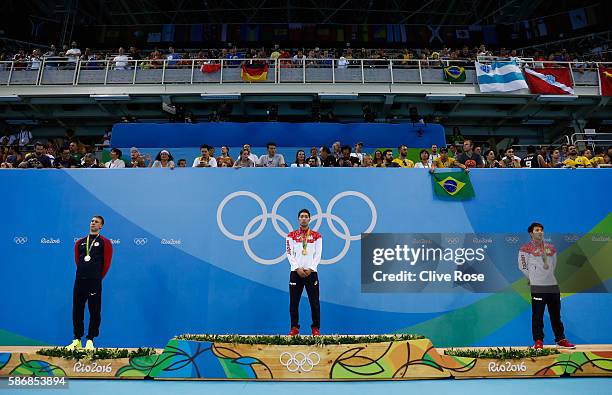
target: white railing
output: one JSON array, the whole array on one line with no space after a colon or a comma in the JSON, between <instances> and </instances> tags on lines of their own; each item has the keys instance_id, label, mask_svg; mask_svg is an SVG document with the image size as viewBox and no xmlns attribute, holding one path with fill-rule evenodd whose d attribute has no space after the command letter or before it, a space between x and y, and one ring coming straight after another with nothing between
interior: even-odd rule
<instances>
[{"instance_id":1,"label":"white railing","mask_svg":"<svg viewBox=\"0 0 612 395\"><path fill-rule=\"evenodd\" d=\"M246 83L241 77L241 67L243 63L261 62L268 65L267 78L262 82L275 84L292 83L329 83L334 84L349 83L430 84L448 85L459 84L473 85L477 83L474 60L421 59L417 60L393 59L313 59L305 58L295 61L291 59L170 59L122 60L109 59L97 60L67 60L63 58L46 58L32 60L0 62L0 86L31 85L66 85L153 84L201 84ZM599 65L612 67L612 63L539 61L530 59L520 59L522 67L556 67L569 69L575 86L599 86L598 69ZM465 68L465 80L447 81L443 80L443 68L454 65ZM485 63L500 60L480 59Z\"/></svg>"},{"instance_id":2,"label":"white railing","mask_svg":"<svg viewBox=\"0 0 612 395\"><path fill-rule=\"evenodd\" d=\"M612 145L612 133L573 133L570 138L572 145L576 145L582 147L589 147L593 149L597 146L607 147Z\"/></svg>"}]
</instances>

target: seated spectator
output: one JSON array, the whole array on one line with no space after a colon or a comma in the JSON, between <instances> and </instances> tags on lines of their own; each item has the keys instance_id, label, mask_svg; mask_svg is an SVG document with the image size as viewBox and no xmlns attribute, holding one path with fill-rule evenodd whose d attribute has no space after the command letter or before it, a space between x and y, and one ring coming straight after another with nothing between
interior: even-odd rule
<instances>
[{"instance_id":1,"label":"seated spectator","mask_svg":"<svg viewBox=\"0 0 612 395\"><path fill-rule=\"evenodd\" d=\"M333 155L336 160L339 160L342 156L341 148L341 144L340 141L337 141L332 144Z\"/></svg>"},{"instance_id":2,"label":"seated spectator","mask_svg":"<svg viewBox=\"0 0 612 395\"><path fill-rule=\"evenodd\" d=\"M83 156L81 163L81 167L84 168L98 168L100 167L97 160L94 155L93 153L88 153Z\"/></svg>"},{"instance_id":3,"label":"seated spectator","mask_svg":"<svg viewBox=\"0 0 612 395\"><path fill-rule=\"evenodd\" d=\"M612 168L612 156L606 153L606 154L603 155L603 158L604 162L598 166L601 168Z\"/></svg>"},{"instance_id":4,"label":"seated spectator","mask_svg":"<svg viewBox=\"0 0 612 395\"><path fill-rule=\"evenodd\" d=\"M234 163L234 161L229 154L229 148L226 146L222 146L221 149L221 154L220 156L216 158L217 165L220 167L224 167L221 165L225 162L227 166L223 166L226 167L232 167Z\"/></svg>"},{"instance_id":5,"label":"seated spectator","mask_svg":"<svg viewBox=\"0 0 612 395\"><path fill-rule=\"evenodd\" d=\"M573 145L568 145L567 158L563 162L565 167L574 168L593 167L589 160L585 157L578 154L576 147Z\"/></svg>"},{"instance_id":6,"label":"seated spectator","mask_svg":"<svg viewBox=\"0 0 612 395\"><path fill-rule=\"evenodd\" d=\"M407 160L408 148L406 145L402 145L398 147L399 156L392 161L395 163L397 163L398 167L407 168L413 168L414 166L414 162L408 159ZM389 166L388 166L385 162L385 167L391 167ZM386 162L386 158L385 156L385 160Z\"/></svg>"},{"instance_id":7,"label":"seated spectator","mask_svg":"<svg viewBox=\"0 0 612 395\"><path fill-rule=\"evenodd\" d=\"M377 149L374 153L373 164L374 167L383 167L384 161L384 159L382 151L378 150Z\"/></svg>"},{"instance_id":8,"label":"seated spectator","mask_svg":"<svg viewBox=\"0 0 612 395\"><path fill-rule=\"evenodd\" d=\"M129 58L125 53L124 47L120 47L118 51L118 55L113 58L113 61L115 65L114 68L116 70L125 70L129 69Z\"/></svg>"},{"instance_id":9,"label":"seated spectator","mask_svg":"<svg viewBox=\"0 0 612 395\"><path fill-rule=\"evenodd\" d=\"M467 167L461 163L457 162L455 159L448 156L448 148L444 147L440 149L440 156L433 161L433 169L440 168L446 168L459 167L467 171L469 171Z\"/></svg>"},{"instance_id":10,"label":"seated spectator","mask_svg":"<svg viewBox=\"0 0 612 395\"><path fill-rule=\"evenodd\" d=\"M8 154L6 158L5 157L5 162L11 164L12 167L16 167L20 164L23 159L23 157L19 150L16 146L10 146L8 149Z\"/></svg>"},{"instance_id":11,"label":"seated spectator","mask_svg":"<svg viewBox=\"0 0 612 395\"><path fill-rule=\"evenodd\" d=\"M561 162L561 157L560 150L555 148L552 152L550 160L548 164L547 163L548 167L555 168L561 168L564 166L562 160Z\"/></svg>"},{"instance_id":12,"label":"seated spectator","mask_svg":"<svg viewBox=\"0 0 612 395\"><path fill-rule=\"evenodd\" d=\"M337 162L334 156L332 155L331 154L330 149L326 146L324 146L320 148L321 167L335 167L337 166Z\"/></svg>"},{"instance_id":13,"label":"seated spectator","mask_svg":"<svg viewBox=\"0 0 612 395\"><path fill-rule=\"evenodd\" d=\"M476 146L473 151L474 151L474 153L479 155L481 159L481 163L484 167L484 159L482 153L482 148L480 146Z\"/></svg>"},{"instance_id":14,"label":"seated spectator","mask_svg":"<svg viewBox=\"0 0 612 395\"><path fill-rule=\"evenodd\" d=\"M1 163L0 164L0 169L9 169L13 168L12 164L7 162L3 162Z\"/></svg>"},{"instance_id":15,"label":"seated spectator","mask_svg":"<svg viewBox=\"0 0 612 395\"><path fill-rule=\"evenodd\" d=\"M178 166L176 167L182 168L186 168L186 159L179 159L177 163L178 163Z\"/></svg>"},{"instance_id":16,"label":"seated spectator","mask_svg":"<svg viewBox=\"0 0 612 395\"><path fill-rule=\"evenodd\" d=\"M240 152L240 154L239 158L235 161L233 166L234 168L251 167L255 167L255 162L250 158L251 152L247 149L243 148Z\"/></svg>"},{"instance_id":17,"label":"seated spectator","mask_svg":"<svg viewBox=\"0 0 612 395\"><path fill-rule=\"evenodd\" d=\"M337 161L338 168L339 167L358 167L359 165L359 160L358 158L351 155L351 150L350 146L346 145L341 148L341 150L342 156Z\"/></svg>"},{"instance_id":18,"label":"seated spectator","mask_svg":"<svg viewBox=\"0 0 612 395\"><path fill-rule=\"evenodd\" d=\"M502 167L509 168L520 168L521 166L521 162L520 164L521 159L517 156L514 155L514 151L512 147L510 147L506 149L506 152L504 157L503 157L501 161Z\"/></svg>"},{"instance_id":19,"label":"seated spectator","mask_svg":"<svg viewBox=\"0 0 612 395\"><path fill-rule=\"evenodd\" d=\"M178 63L178 62L182 57L180 54L176 53L174 47L170 46L168 50L168 54L166 56L167 62L167 66L170 67L175 67Z\"/></svg>"},{"instance_id":20,"label":"seated spectator","mask_svg":"<svg viewBox=\"0 0 612 395\"><path fill-rule=\"evenodd\" d=\"M77 143L78 142L72 141L69 145L69 149L72 157L80 164L83 156L82 150Z\"/></svg>"},{"instance_id":21,"label":"seated spectator","mask_svg":"<svg viewBox=\"0 0 612 395\"><path fill-rule=\"evenodd\" d=\"M30 153L25 156L25 157L23 161L18 165L19 168L32 169L36 168L37 169L44 168L43 164L40 161L38 156L34 153Z\"/></svg>"},{"instance_id":22,"label":"seated spectator","mask_svg":"<svg viewBox=\"0 0 612 395\"><path fill-rule=\"evenodd\" d=\"M393 158L393 154L392 150L388 149L383 152L384 162L382 166L380 167L397 167L397 168L401 167L399 163ZM413 167L415 165L411 164L413 165L409 167Z\"/></svg>"},{"instance_id":23,"label":"seated spectator","mask_svg":"<svg viewBox=\"0 0 612 395\"><path fill-rule=\"evenodd\" d=\"M316 166L319 167L321 166L321 161L319 156L318 155L318 149L315 147L311 147L310 152L310 158L314 158L316 163Z\"/></svg>"},{"instance_id":24,"label":"seated spectator","mask_svg":"<svg viewBox=\"0 0 612 395\"><path fill-rule=\"evenodd\" d=\"M314 157L309 157L307 161L308 167L318 167L316 158Z\"/></svg>"},{"instance_id":25,"label":"seated spectator","mask_svg":"<svg viewBox=\"0 0 612 395\"><path fill-rule=\"evenodd\" d=\"M295 162L291 164L291 167L311 167L306 163L305 154L304 150L298 150L296 153L296 157Z\"/></svg>"},{"instance_id":26,"label":"seated spectator","mask_svg":"<svg viewBox=\"0 0 612 395\"><path fill-rule=\"evenodd\" d=\"M44 145L40 142L36 142L35 147L35 155L37 159L40 163L42 168L51 168L52 166L52 162L50 158L46 155L46 150Z\"/></svg>"},{"instance_id":27,"label":"seated spectator","mask_svg":"<svg viewBox=\"0 0 612 395\"><path fill-rule=\"evenodd\" d=\"M201 156L195 158L193 162L192 167L217 167L217 163L215 158L211 157L209 151L209 147L206 143L200 147Z\"/></svg>"},{"instance_id":28,"label":"seated spectator","mask_svg":"<svg viewBox=\"0 0 612 395\"><path fill-rule=\"evenodd\" d=\"M359 142L355 144L355 151L352 153L351 154L352 157L356 157L359 161L359 165L363 163L363 159L365 155L362 150L363 150L363 143L361 142Z\"/></svg>"},{"instance_id":29,"label":"seated spectator","mask_svg":"<svg viewBox=\"0 0 612 395\"><path fill-rule=\"evenodd\" d=\"M65 54L68 58L71 67L74 67L81 56L81 51L78 47L76 42L74 40L71 44L71 48L67 50Z\"/></svg>"},{"instance_id":30,"label":"seated spectator","mask_svg":"<svg viewBox=\"0 0 612 395\"><path fill-rule=\"evenodd\" d=\"M373 158L369 155L364 155L362 165L360 166L365 167L374 167L373 162Z\"/></svg>"},{"instance_id":31,"label":"seated spectator","mask_svg":"<svg viewBox=\"0 0 612 395\"><path fill-rule=\"evenodd\" d=\"M473 142L469 139L465 139L463 143L463 153L456 157L456 161L462 164L468 168L475 168L475 167L479 168L483 167L483 161L481 156L473 151Z\"/></svg>"},{"instance_id":32,"label":"seated spectator","mask_svg":"<svg viewBox=\"0 0 612 395\"><path fill-rule=\"evenodd\" d=\"M419 154L420 158L420 161L415 164L414 167L417 168L431 168L430 155L428 150L424 149L422 149Z\"/></svg>"},{"instance_id":33,"label":"seated spectator","mask_svg":"<svg viewBox=\"0 0 612 395\"><path fill-rule=\"evenodd\" d=\"M249 153L249 160L250 158L253 162L253 163L257 164L259 159L256 155L252 153L250 144L244 144L242 148L243 150L247 150ZM240 160L241 156L240 154L236 159L236 160Z\"/></svg>"},{"instance_id":34,"label":"seated spectator","mask_svg":"<svg viewBox=\"0 0 612 395\"><path fill-rule=\"evenodd\" d=\"M275 143L269 142L267 145L267 154L260 156L257 166L260 167L285 167L285 161L283 156L275 152L277 147Z\"/></svg>"},{"instance_id":35,"label":"seated spectator","mask_svg":"<svg viewBox=\"0 0 612 395\"><path fill-rule=\"evenodd\" d=\"M146 163L147 159L150 163L151 161L150 155L142 156L139 151L136 147L132 147L130 150L130 162L126 164L126 167L131 168L143 168L148 167Z\"/></svg>"},{"instance_id":36,"label":"seated spectator","mask_svg":"<svg viewBox=\"0 0 612 395\"><path fill-rule=\"evenodd\" d=\"M61 151L59 157L55 159L54 164L54 168L76 168L80 167L80 162L75 160L71 155L69 147L65 146Z\"/></svg>"},{"instance_id":37,"label":"seated spectator","mask_svg":"<svg viewBox=\"0 0 612 395\"><path fill-rule=\"evenodd\" d=\"M107 168L126 168L125 163L121 158L122 154L121 150L117 148L113 148L110 152L111 160L104 165Z\"/></svg>"},{"instance_id":38,"label":"seated spectator","mask_svg":"<svg viewBox=\"0 0 612 395\"><path fill-rule=\"evenodd\" d=\"M490 149L485 153L485 161L484 168L501 168L502 166L497 159L496 155L494 150Z\"/></svg>"},{"instance_id":39,"label":"seated spectator","mask_svg":"<svg viewBox=\"0 0 612 395\"><path fill-rule=\"evenodd\" d=\"M544 168L548 167L543 156L537 153L536 148L532 145L527 146L527 154L521 161L521 167L526 168Z\"/></svg>"},{"instance_id":40,"label":"seated spectator","mask_svg":"<svg viewBox=\"0 0 612 395\"><path fill-rule=\"evenodd\" d=\"M153 168L168 168L172 169L175 167L175 163L173 161L173 157L169 151L164 149L159 152L151 166Z\"/></svg>"},{"instance_id":41,"label":"seated spectator","mask_svg":"<svg viewBox=\"0 0 612 395\"><path fill-rule=\"evenodd\" d=\"M604 164L603 150L599 147L595 147L595 154L594 156L591 149L585 149L583 153L583 156L587 158L591 163L593 167L598 167L602 164Z\"/></svg>"},{"instance_id":42,"label":"seated spectator","mask_svg":"<svg viewBox=\"0 0 612 395\"><path fill-rule=\"evenodd\" d=\"M460 154L461 153L459 149L456 145L451 145L449 151L450 149L449 156L453 158L457 158Z\"/></svg>"}]
</instances>

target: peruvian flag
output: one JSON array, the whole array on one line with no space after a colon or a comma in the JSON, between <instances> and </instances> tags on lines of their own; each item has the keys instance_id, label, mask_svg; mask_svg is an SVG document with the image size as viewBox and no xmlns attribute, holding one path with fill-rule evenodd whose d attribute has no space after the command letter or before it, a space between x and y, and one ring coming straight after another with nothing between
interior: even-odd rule
<instances>
[{"instance_id":1,"label":"peruvian flag","mask_svg":"<svg viewBox=\"0 0 612 395\"><path fill-rule=\"evenodd\" d=\"M569 94L574 94L573 83L569 68L525 68L524 70L527 83L528 83L531 93L558 95Z\"/></svg>"},{"instance_id":2,"label":"peruvian flag","mask_svg":"<svg viewBox=\"0 0 612 395\"><path fill-rule=\"evenodd\" d=\"M606 68L600 66L599 68L600 90L600 94L603 96L612 96L612 68Z\"/></svg>"}]
</instances>

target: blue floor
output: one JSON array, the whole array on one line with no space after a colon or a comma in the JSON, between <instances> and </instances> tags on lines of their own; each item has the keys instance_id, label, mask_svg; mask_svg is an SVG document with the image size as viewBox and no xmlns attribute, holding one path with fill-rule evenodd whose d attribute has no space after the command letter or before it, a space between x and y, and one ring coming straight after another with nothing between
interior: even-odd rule
<instances>
[{"instance_id":1,"label":"blue floor","mask_svg":"<svg viewBox=\"0 0 612 395\"><path fill-rule=\"evenodd\" d=\"M332 395L353 395L365 393L375 395L379 394L390 395L398 394L405 395L419 393L435 395L442 394L451 394L458 395L465 394L526 395L530 394L545 395L583 394L588 395L612 395L612 378L543 378L541 379L511 379L465 380L432 380L393 382L293 382L289 383L275 382L210 382L180 381L100 380L71 380L67 391L60 394L84 394L88 395L107 394L117 395L198 394L214 395L220 394L268 395L282 393L287 394ZM20 393L33 394L32 390L11 390L11 394Z\"/></svg>"}]
</instances>

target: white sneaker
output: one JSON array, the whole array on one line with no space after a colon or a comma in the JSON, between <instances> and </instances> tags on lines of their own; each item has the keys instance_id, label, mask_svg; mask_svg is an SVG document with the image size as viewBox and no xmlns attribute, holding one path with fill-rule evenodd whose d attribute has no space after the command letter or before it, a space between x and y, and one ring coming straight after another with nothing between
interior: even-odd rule
<instances>
[{"instance_id":1,"label":"white sneaker","mask_svg":"<svg viewBox=\"0 0 612 395\"><path fill-rule=\"evenodd\" d=\"M74 339L72 342L72 343L65 347L68 350L73 350L82 348L82 344L80 339Z\"/></svg>"},{"instance_id":2,"label":"white sneaker","mask_svg":"<svg viewBox=\"0 0 612 395\"><path fill-rule=\"evenodd\" d=\"M88 339L86 342L85 350L90 351L94 351L95 349L93 341L94 340Z\"/></svg>"}]
</instances>

